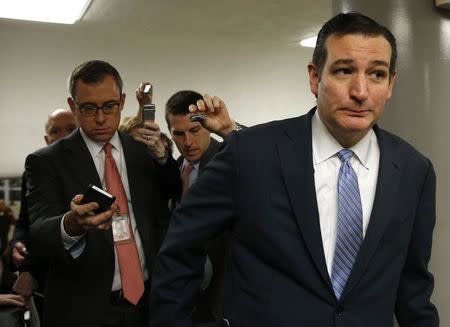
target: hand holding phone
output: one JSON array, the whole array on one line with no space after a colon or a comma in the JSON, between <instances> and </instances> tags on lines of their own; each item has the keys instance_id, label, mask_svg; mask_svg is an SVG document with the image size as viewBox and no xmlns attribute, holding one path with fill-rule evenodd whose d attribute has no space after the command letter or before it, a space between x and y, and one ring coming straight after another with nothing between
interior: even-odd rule
<instances>
[{"instance_id":1,"label":"hand holding phone","mask_svg":"<svg viewBox=\"0 0 450 327\"><path fill-rule=\"evenodd\" d=\"M155 119L155 113L156 109L154 104L147 104L145 105L144 105L142 113L142 120L143 122L148 121L154 121Z\"/></svg>"},{"instance_id":2,"label":"hand holding phone","mask_svg":"<svg viewBox=\"0 0 450 327\"><path fill-rule=\"evenodd\" d=\"M114 202L116 198L115 196L94 185L90 184L87 190L84 194L82 200L80 201L80 205L89 203L94 202L98 203L99 207L93 211L97 214L101 213L109 209Z\"/></svg>"}]
</instances>

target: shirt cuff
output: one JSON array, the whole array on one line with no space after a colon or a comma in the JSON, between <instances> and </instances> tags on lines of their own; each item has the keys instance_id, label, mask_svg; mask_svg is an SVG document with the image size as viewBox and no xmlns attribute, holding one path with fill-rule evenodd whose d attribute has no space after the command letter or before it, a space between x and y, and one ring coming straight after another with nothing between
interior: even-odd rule
<instances>
[{"instance_id":1,"label":"shirt cuff","mask_svg":"<svg viewBox=\"0 0 450 327\"><path fill-rule=\"evenodd\" d=\"M61 220L60 229L64 248L68 251L74 259L78 258L83 252L86 245L85 234L78 236L69 236L66 232L64 228L64 224L65 214Z\"/></svg>"}]
</instances>

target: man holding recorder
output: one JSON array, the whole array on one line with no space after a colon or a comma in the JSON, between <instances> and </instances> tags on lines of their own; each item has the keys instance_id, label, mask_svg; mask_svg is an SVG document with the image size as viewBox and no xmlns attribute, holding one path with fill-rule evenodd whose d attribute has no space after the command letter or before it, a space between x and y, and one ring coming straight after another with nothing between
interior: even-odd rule
<instances>
[{"instance_id":1,"label":"man holding recorder","mask_svg":"<svg viewBox=\"0 0 450 327\"><path fill-rule=\"evenodd\" d=\"M148 323L148 296L151 271L160 240L155 223L158 217L168 216L167 201L171 198L177 198L181 190L181 184L176 163L161 142L159 127L156 123L148 123L144 136L146 145L134 141L130 136L117 131L125 99L120 75L115 68L106 62L95 60L81 64L72 72L69 82L70 95L68 103L81 128L64 140L28 155L26 162L26 171L29 182L29 193L27 198L31 222L31 243L33 254L50 262L47 279L44 321L45 326L141 326ZM106 190L117 198L113 206L102 212L93 213L100 205L95 202L80 204L89 184ZM127 226L127 231L119 237L113 237L114 226Z\"/></svg>"}]
</instances>

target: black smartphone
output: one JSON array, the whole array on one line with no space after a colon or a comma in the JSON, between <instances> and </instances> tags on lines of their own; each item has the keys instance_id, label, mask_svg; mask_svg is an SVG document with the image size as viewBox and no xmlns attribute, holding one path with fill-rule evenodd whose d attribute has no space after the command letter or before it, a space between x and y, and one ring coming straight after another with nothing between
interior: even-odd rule
<instances>
[{"instance_id":1,"label":"black smartphone","mask_svg":"<svg viewBox=\"0 0 450 327\"><path fill-rule=\"evenodd\" d=\"M190 117L190 121L193 122L202 122L206 118L204 113L198 112L194 112L196 113L192 113Z\"/></svg>"},{"instance_id":2,"label":"black smartphone","mask_svg":"<svg viewBox=\"0 0 450 327\"><path fill-rule=\"evenodd\" d=\"M109 209L114 202L116 198L115 196L92 184L90 184L87 190L84 194L80 204L86 204L92 202L97 202L100 207L93 211L96 215Z\"/></svg>"},{"instance_id":3,"label":"black smartphone","mask_svg":"<svg viewBox=\"0 0 450 327\"><path fill-rule=\"evenodd\" d=\"M142 119L144 122L147 121L154 121L155 119L155 113L156 109L154 104L147 104L145 105L144 105L142 113Z\"/></svg>"}]
</instances>

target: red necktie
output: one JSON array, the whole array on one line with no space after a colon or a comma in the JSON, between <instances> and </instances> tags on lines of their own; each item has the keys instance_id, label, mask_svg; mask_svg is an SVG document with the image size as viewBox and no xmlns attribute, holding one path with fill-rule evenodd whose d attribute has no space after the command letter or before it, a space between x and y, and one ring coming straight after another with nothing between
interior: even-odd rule
<instances>
[{"instance_id":1,"label":"red necktie","mask_svg":"<svg viewBox=\"0 0 450 327\"><path fill-rule=\"evenodd\" d=\"M188 191L189 187L189 176L194 167L193 166L190 162L186 162L186 163L183 168L181 179L182 179L182 195L183 195Z\"/></svg>"},{"instance_id":2,"label":"red necktie","mask_svg":"<svg viewBox=\"0 0 450 327\"><path fill-rule=\"evenodd\" d=\"M144 284L140 261L130 221L128 221L131 238L129 241L119 242L115 242L115 246L117 254L121 277L122 289L125 298L131 303L135 305L138 303L144 291ZM104 146L105 156L105 179L107 191L116 196L116 201L115 203L118 207L121 215L128 215L128 206L126 194L118 170L111 152L112 146L109 142Z\"/></svg>"}]
</instances>

